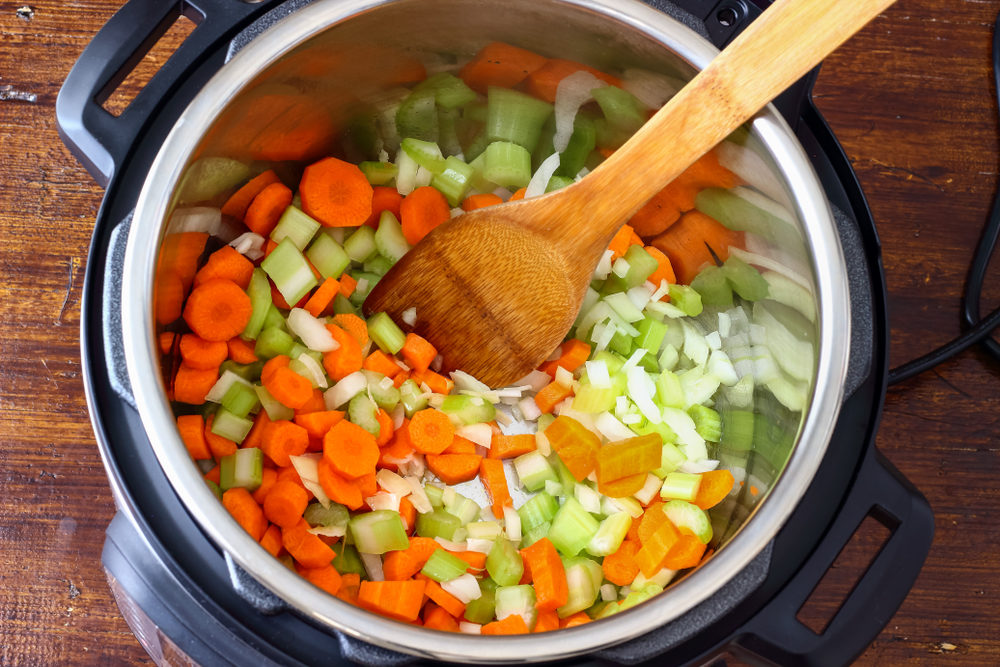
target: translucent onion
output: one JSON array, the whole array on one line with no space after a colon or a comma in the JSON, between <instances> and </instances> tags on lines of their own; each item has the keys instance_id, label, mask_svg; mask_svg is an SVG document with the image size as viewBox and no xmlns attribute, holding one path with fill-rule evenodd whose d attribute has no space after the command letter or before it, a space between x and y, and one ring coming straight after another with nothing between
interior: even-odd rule
<instances>
[{"instance_id":1,"label":"translucent onion","mask_svg":"<svg viewBox=\"0 0 1000 667\"><path fill-rule=\"evenodd\" d=\"M465 621L459 622L459 629L461 633L468 634L481 634L482 625Z\"/></svg>"},{"instance_id":2,"label":"translucent onion","mask_svg":"<svg viewBox=\"0 0 1000 667\"><path fill-rule=\"evenodd\" d=\"M691 474L698 474L714 470L718 468L720 462L717 460L703 459L698 461L686 461L681 463L678 467L678 471Z\"/></svg>"},{"instance_id":3,"label":"translucent onion","mask_svg":"<svg viewBox=\"0 0 1000 667\"><path fill-rule=\"evenodd\" d=\"M525 421L536 421L542 414L533 397L526 397L517 402L517 407Z\"/></svg>"},{"instance_id":4,"label":"translucent onion","mask_svg":"<svg viewBox=\"0 0 1000 667\"><path fill-rule=\"evenodd\" d=\"M682 80L645 69L630 68L623 71L622 82L622 87L633 95L641 102L650 108L659 108L679 91L685 85Z\"/></svg>"},{"instance_id":5,"label":"translucent onion","mask_svg":"<svg viewBox=\"0 0 1000 667\"><path fill-rule=\"evenodd\" d=\"M511 505L505 505L503 509L504 519L504 527L509 540L518 541L522 539L522 529L520 517L516 510Z\"/></svg>"},{"instance_id":6,"label":"translucent onion","mask_svg":"<svg viewBox=\"0 0 1000 667\"><path fill-rule=\"evenodd\" d=\"M204 232L216 237L222 225L221 209L209 207L188 207L176 209L173 213L170 220L169 227L171 233L196 232Z\"/></svg>"},{"instance_id":7,"label":"translucent onion","mask_svg":"<svg viewBox=\"0 0 1000 667\"><path fill-rule=\"evenodd\" d=\"M599 414L594 421L595 428L609 441L615 441L627 439L635 436L635 433L621 422L611 413L606 411Z\"/></svg>"},{"instance_id":8,"label":"translucent onion","mask_svg":"<svg viewBox=\"0 0 1000 667\"><path fill-rule=\"evenodd\" d=\"M376 483L385 491L402 497L411 494L411 488L408 482L402 477L396 473L386 468L380 468L376 474Z\"/></svg>"},{"instance_id":9,"label":"translucent onion","mask_svg":"<svg viewBox=\"0 0 1000 667\"><path fill-rule=\"evenodd\" d=\"M324 508L328 508L331 501L320 484L318 478L318 462L323 454L312 453L299 456L289 456L290 460L306 489L313 493L316 498Z\"/></svg>"},{"instance_id":10,"label":"translucent onion","mask_svg":"<svg viewBox=\"0 0 1000 667\"><path fill-rule=\"evenodd\" d=\"M535 197L545 193L550 179L558 168L560 164L561 157L559 153L553 153L541 163L531 178L526 188L524 198L527 199Z\"/></svg>"},{"instance_id":11,"label":"translucent onion","mask_svg":"<svg viewBox=\"0 0 1000 667\"><path fill-rule=\"evenodd\" d=\"M360 557L370 580L373 581L383 581L385 580L381 555L359 552Z\"/></svg>"},{"instance_id":12,"label":"translucent onion","mask_svg":"<svg viewBox=\"0 0 1000 667\"><path fill-rule=\"evenodd\" d=\"M259 259L265 255L263 249L265 242L264 236L251 232L245 232L229 243L238 252L252 261Z\"/></svg>"},{"instance_id":13,"label":"translucent onion","mask_svg":"<svg viewBox=\"0 0 1000 667\"><path fill-rule=\"evenodd\" d=\"M613 254L612 250L605 250L594 271L594 278L598 280L605 280L612 270Z\"/></svg>"},{"instance_id":14,"label":"translucent onion","mask_svg":"<svg viewBox=\"0 0 1000 667\"><path fill-rule=\"evenodd\" d=\"M471 573L466 573L461 576L441 584L443 589L460 600L463 604L467 604L473 600L479 599L482 595L479 582Z\"/></svg>"},{"instance_id":15,"label":"translucent onion","mask_svg":"<svg viewBox=\"0 0 1000 667\"><path fill-rule=\"evenodd\" d=\"M292 308L287 318L287 324L290 331L302 340L306 347L321 352L326 352L338 349L340 345L323 323L303 308Z\"/></svg>"},{"instance_id":16,"label":"translucent onion","mask_svg":"<svg viewBox=\"0 0 1000 667\"><path fill-rule=\"evenodd\" d=\"M518 385L527 385L532 392L537 392L546 386L551 382L551 378L548 374L536 369L532 371L525 376L513 384Z\"/></svg>"},{"instance_id":17,"label":"translucent onion","mask_svg":"<svg viewBox=\"0 0 1000 667\"><path fill-rule=\"evenodd\" d=\"M415 307L405 309L400 316L402 321L411 327L416 325L417 319L417 312Z\"/></svg>"},{"instance_id":18,"label":"translucent onion","mask_svg":"<svg viewBox=\"0 0 1000 667\"><path fill-rule=\"evenodd\" d=\"M367 378L361 371L357 371L346 376L329 389L324 394L324 399L327 409L331 410L335 410L339 408L360 392L365 390L367 386Z\"/></svg>"},{"instance_id":19,"label":"translucent onion","mask_svg":"<svg viewBox=\"0 0 1000 667\"><path fill-rule=\"evenodd\" d=\"M313 387L321 389L327 389L329 385L325 371L318 361L312 356L308 354L301 354L296 358L305 368L306 372L310 375L308 377Z\"/></svg>"},{"instance_id":20,"label":"translucent onion","mask_svg":"<svg viewBox=\"0 0 1000 667\"><path fill-rule=\"evenodd\" d=\"M486 448L490 448L493 434L492 429L488 423L476 423L478 424L463 425L456 429L456 434L481 446Z\"/></svg>"},{"instance_id":21,"label":"translucent onion","mask_svg":"<svg viewBox=\"0 0 1000 667\"><path fill-rule=\"evenodd\" d=\"M650 423L659 424L662 420L659 408L653 401L656 391L655 384L643 368L631 367L626 371L627 385L627 392L644 416Z\"/></svg>"},{"instance_id":22,"label":"translucent onion","mask_svg":"<svg viewBox=\"0 0 1000 667\"><path fill-rule=\"evenodd\" d=\"M432 512L433 508L421 482L420 478L413 476L408 476L403 478L410 490L409 500L417 512L422 514Z\"/></svg>"},{"instance_id":23,"label":"translucent onion","mask_svg":"<svg viewBox=\"0 0 1000 667\"><path fill-rule=\"evenodd\" d=\"M580 107L593 98L592 91L597 88L603 87L608 84L588 72L580 70L562 79L557 87L554 103L554 111L556 130L553 140L553 146L557 154L566 150L574 129L575 119Z\"/></svg>"}]
</instances>

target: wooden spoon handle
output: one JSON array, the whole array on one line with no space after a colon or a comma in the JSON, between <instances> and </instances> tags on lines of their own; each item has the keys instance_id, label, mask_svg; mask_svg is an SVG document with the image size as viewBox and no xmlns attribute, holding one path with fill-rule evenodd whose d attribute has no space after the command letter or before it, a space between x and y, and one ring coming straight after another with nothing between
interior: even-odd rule
<instances>
[{"instance_id":1,"label":"wooden spoon handle","mask_svg":"<svg viewBox=\"0 0 1000 667\"><path fill-rule=\"evenodd\" d=\"M579 188L578 197L588 215L569 233L580 242L585 239L602 248L630 215L689 166L805 74L842 43L896 0L849 0L841 3L827 0L777 0L641 128L630 141L573 188ZM619 196L607 196L606 192L616 192Z\"/></svg>"}]
</instances>

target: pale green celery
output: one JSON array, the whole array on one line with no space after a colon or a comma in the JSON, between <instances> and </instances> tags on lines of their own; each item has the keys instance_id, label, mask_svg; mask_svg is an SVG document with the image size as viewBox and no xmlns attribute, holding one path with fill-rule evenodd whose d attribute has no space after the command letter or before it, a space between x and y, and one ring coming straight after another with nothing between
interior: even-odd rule
<instances>
[{"instance_id":1,"label":"pale green celery","mask_svg":"<svg viewBox=\"0 0 1000 667\"><path fill-rule=\"evenodd\" d=\"M483 178L500 186L510 189L518 189L527 185L531 177L531 166L530 153L523 147L515 143L500 141L494 141L487 146L483 154Z\"/></svg>"},{"instance_id":2,"label":"pale green celery","mask_svg":"<svg viewBox=\"0 0 1000 667\"><path fill-rule=\"evenodd\" d=\"M443 549L438 549L434 551L421 570L422 574L439 583L443 583L457 578L465 574L469 566L467 562Z\"/></svg>"},{"instance_id":3,"label":"pale green celery","mask_svg":"<svg viewBox=\"0 0 1000 667\"><path fill-rule=\"evenodd\" d=\"M597 414L614 409L617 397L624 392L613 381L609 387L596 387L589 383L581 382L575 393L572 404L573 409L583 413Z\"/></svg>"},{"instance_id":4,"label":"pale green celery","mask_svg":"<svg viewBox=\"0 0 1000 667\"><path fill-rule=\"evenodd\" d=\"M382 311L371 316L367 321L368 333L374 343L386 353L395 354L401 350L405 342L405 334L392 320L389 315Z\"/></svg>"},{"instance_id":5,"label":"pale green celery","mask_svg":"<svg viewBox=\"0 0 1000 667\"><path fill-rule=\"evenodd\" d=\"M590 607L595 603L599 594L600 582L603 576L600 565L589 558L565 558L564 563L569 594L567 603L558 609L557 613L560 618L565 618Z\"/></svg>"},{"instance_id":6,"label":"pale green celery","mask_svg":"<svg viewBox=\"0 0 1000 667\"><path fill-rule=\"evenodd\" d=\"M283 331L288 331L287 322L284 316L278 308L272 302L268 309L264 320L263 327L264 329L273 327Z\"/></svg>"},{"instance_id":7,"label":"pale green celery","mask_svg":"<svg viewBox=\"0 0 1000 667\"><path fill-rule=\"evenodd\" d=\"M638 322L644 318L642 311L637 308L625 292L615 292L604 297L604 301L624 320L630 323Z\"/></svg>"},{"instance_id":8,"label":"pale green celery","mask_svg":"<svg viewBox=\"0 0 1000 667\"><path fill-rule=\"evenodd\" d=\"M478 521L470 523L465 526L467 530L469 539L480 539L495 540L501 536L502 528L498 521Z\"/></svg>"},{"instance_id":9,"label":"pale green celery","mask_svg":"<svg viewBox=\"0 0 1000 667\"><path fill-rule=\"evenodd\" d=\"M409 251L410 246L403 235L400 222L391 211L383 211L380 216L378 227L375 233L374 240L378 253L394 263Z\"/></svg>"},{"instance_id":10,"label":"pale green celery","mask_svg":"<svg viewBox=\"0 0 1000 667\"><path fill-rule=\"evenodd\" d=\"M662 479L677 469L681 464L687 460L683 452L675 445L669 442L665 442L661 451L661 467L651 472Z\"/></svg>"},{"instance_id":11,"label":"pale green celery","mask_svg":"<svg viewBox=\"0 0 1000 667\"><path fill-rule=\"evenodd\" d=\"M440 191L446 198L450 206L455 207L459 206L472 186L472 179L474 175L474 169L460 159L454 156L449 156L445 161L444 169L439 173L435 174L431 181L431 186Z\"/></svg>"},{"instance_id":12,"label":"pale green celery","mask_svg":"<svg viewBox=\"0 0 1000 667\"><path fill-rule=\"evenodd\" d=\"M423 393L415 381L411 379L407 379L399 386L400 395L400 399L404 407L405 413L407 418L412 418L413 414L418 411L427 407L429 401L423 395Z\"/></svg>"},{"instance_id":13,"label":"pale green celery","mask_svg":"<svg viewBox=\"0 0 1000 667\"><path fill-rule=\"evenodd\" d=\"M230 158L220 157L204 157L196 160L185 170L178 188L177 201L181 204L196 203L210 200L248 179L251 173L249 167L244 163Z\"/></svg>"},{"instance_id":14,"label":"pale green celery","mask_svg":"<svg viewBox=\"0 0 1000 667\"><path fill-rule=\"evenodd\" d=\"M534 628L537 618L538 612L535 606L536 602L536 596L534 588L530 585L504 585L500 584L495 592L495 613L498 620L514 615L519 615L524 619L529 630Z\"/></svg>"},{"instance_id":15,"label":"pale green celery","mask_svg":"<svg viewBox=\"0 0 1000 667\"><path fill-rule=\"evenodd\" d=\"M294 410L283 405L276 399L261 385L255 385L254 389L261 403L263 408L271 421L290 420L294 417Z\"/></svg>"},{"instance_id":16,"label":"pale green celery","mask_svg":"<svg viewBox=\"0 0 1000 667\"><path fill-rule=\"evenodd\" d=\"M333 567L341 574L347 574L351 573L363 576L367 576L367 572L356 548L352 545L346 544L344 540L340 540L331 547L336 555L332 562Z\"/></svg>"},{"instance_id":17,"label":"pale green celery","mask_svg":"<svg viewBox=\"0 0 1000 667\"><path fill-rule=\"evenodd\" d=\"M469 523L480 516L481 508L476 502L454 491L450 492L446 489L443 497L445 510L459 519L462 525Z\"/></svg>"},{"instance_id":18,"label":"pale green celery","mask_svg":"<svg viewBox=\"0 0 1000 667\"><path fill-rule=\"evenodd\" d=\"M588 553L594 556L602 557L607 556L617 551L625 537L632 523L632 517L627 513L623 511L609 515L602 521L598 529L585 548Z\"/></svg>"},{"instance_id":19,"label":"pale green celery","mask_svg":"<svg viewBox=\"0 0 1000 667\"><path fill-rule=\"evenodd\" d=\"M561 489L561 493L550 495L559 496L569 496L574 494L574 490L577 483L572 474L556 452L552 452L548 458L549 461L558 476Z\"/></svg>"},{"instance_id":20,"label":"pale green celery","mask_svg":"<svg viewBox=\"0 0 1000 667\"><path fill-rule=\"evenodd\" d=\"M546 480L559 481L553 469L543 455L536 450L515 458L513 464L521 484L529 491L537 491L543 488Z\"/></svg>"},{"instance_id":21,"label":"pale green celery","mask_svg":"<svg viewBox=\"0 0 1000 667\"><path fill-rule=\"evenodd\" d=\"M358 166L370 184L374 186L381 186L386 185L392 181L396 176L398 169L392 162L362 161Z\"/></svg>"},{"instance_id":22,"label":"pale green celery","mask_svg":"<svg viewBox=\"0 0 1000 667\"><path fill-rule=\"evenodd\" d=\"M353 539L354 544L360 553L379 554L408 548L409 542L403 522L398 512L390 510L376 510L368 513L355 515L349 522L349 531Z\"/></svg>"},{"instance_id":23,"label":"pale green celery","mask_svg":"<svg viewBox=\"0 0 1000 667\"><path fill-rule=\"evenodd\" d=\"M592 94L609 125L614 129L623 133L629 134L633 133L641 127L647 118L647 109L633 94L615 86L605 86L593 90Z\"/></svg>"},{"instance_id":24,"label":"pale green celery","mask_svg":"<svg viewBox=\"0 0 1000 667\"><path fill-rule=\"evenodd\" d=\"M427 513L418 514L415 531L419 536L432 538L439 537L448 540L453 540L455 534L463 524L459 518L443 509L436 509Z\"/></svg>"},{"instance_id":25,"label":"pale green celery","mask_svg":"<svg viewBox=\"0 0 1000 667\"><path fill-rule=\"evenodd\" d=\"M695 317L702 313L703 307L700 294L689 286L685 285L669 285L669 294L672 304L691 317Z\"/></svg>"},{"instance_id":26,"label":"pale green celery","mask_svg":"<svg viewBox=\"0 0 1000 667\"><path fill-rule=\"evenodd\" d=\"M663 591L663 587L655 583L648 582L641 589L631 591L619 604L619 611L623 611L649 599L657 595Z\"/></svg>"},{"instance_id":27,"label":"pale green celery","mask_svg":"<svg viewBox=\"0 0 1000 667\"><path fill-rule=\"evenodd\" d=\"M688 409L688 413L692 418L695 424L695 429L705 440L713 442L719 442L721 437L722 420L720 415L716 410L700 404L695 404Z\"/></svg>"},{"instance_id":28,"label":"pale green celery","mask_svg":"<svg viewBox=\"0 0 1000 667\"><path fill-rule=\"evenodd\" d=\"M635 326L641 334L635 339L635 345L647 350L649 353L644 358L653 358L658 354L666 335L668 329L668 325L661 321L648 315Z\"/></svg>"},{"instance_id":29,"label":"pale green celery","mask_svg":"<svg viewBox=\"0 0 1000 667\"><path fill-rule=\"evenodd\" d=\"M396 112L395 123L399 137L413 138L436 143L439 137L439 131L437 110L435 102L435 91L428 89L414 91L401 102Z\"/></svg>"},{"instance_id":30,"label":"pale green celery","mask_svg":"<svg viewBox=\"0 0 1000 667\"><path fill-rule=\"evenodd\" d=\"M404 152L419 165L435 174L441 173L445 167L445 159L437 143L430 141L425 141L415 138L409 137L402 140L401 147Z\"/></svg>"},{"instance_id":31,"label":"pale green celery","mask_svg":"<svg viewBox=\"0 0 1000 667\"><path fill-rule=\"evenodd\" d=\"M518 583L523 575L524 567L523 560L514 543L507 539L501 538L495 541L486 559L486 570L494 581L500 586L512 586Z\"/></svg>"},{"instance_id":32,"label":"pale green celery","mask_svg":"<svg viewBox=\"0 0 1000 667\"><path fill-rule=\"evenodd\" d=\"M551 522L547 521L536 526L522 534L522 539L520 543L521 548L525 548L530 546L542 538L546 538L551 527Z\"/></svg>"},{"instance_id":33,"label":"pale green celery","mask_svg":"<svg viewBox=\"0 0 1000 667\"><path fill-rule=\"evenodd\" d=\"M490 578L485 578L480 581L481 596L477 599L471 601L466 605L464 616L466 620L473 623L484 624L488 623L494 620L495 616L495 592L498 586Z\"/></svg>"},{"instance_id":34,"label":"pale green celery","mask_svg":"<svg viewBox=\"0 0 1000 667\"><path fill-rule=\"evenodd\" d=\"M748 410L727 410L722 413L721 441L727 448L739 451L749 450L753 446L755 426L755 413Z\"/></svg>"},{"instance_id":35,"label":"pale green celery","mask_svg":"<svg viewBox=\"0 0 1000 667\"><path fill-rule=\"evenodd\" d=\"M374 401L367 395L367 392L360 392L350 399L348 406L348 419L373 435L378 437L380 430L380 425L378 419L378 407Z\"/></svg>"},{"instance_id":36,"label":"pale green celery","mask_svg":"<svg viewBox=\"0 0 1000 667\"><path fill-rule=\"evenodd\" d=\"M258 488L262 482L263 455L261 449L254 447L239 449L234 453L220 458L220 479L219 486L223 492L231 488L240 487L252 491Z\"/></svg>"},{"instance_id":37,"label":"pale green celery","mask_svg":"<svg viewBox=\"0 0 1000 667\"><path fill-rule=\"evenodd\" d=\"M629 288L635 287L644 284L649 277L658 269L658 261L651 255L640 245L634 244L629 246L624 256L625 260L629 263L629 269L624 278L625 285Z\"/></svg>"},{"instance_id":38,"label":"pale green celery","mask_svg":"<svg viewBox=\"0 0 1000 667\"><path fill-rule=\"evenodd\" d=\"M278 222L270 234L270 239L276 243L280 243L286 238L290 239L299 250L304 250L312 240L320 228L321 224L295 206L289 206L285 210Z\"/></svg>"},{"instance_id":39,"label":"pale green celery","mask_svg":"<svg viewBox=\"0 0 1000 667\"><path fill-rule=\"evenodd\" d=\"M558 551L567 556L576 556L590 541L599 528L599 522L589 513L582 506L574 497L568 497L555 515L548 536Z\"/></svg>"},{"instance_id":40,"label":"pale green celery","mask_svg":"<svg viewBox=\"0 0 1000 667\"><path fill-rule=\"evenodd\" d=\"M454 75L446 72L437 72L415 86L413 90L430 90L434 92L436 104L443 109L456 109L475 101L477 96L475 92L461 79Z\"/></svg>"},{"instance_id":41,"label":"pale green celery","mask_svg":"<svg viewBox=\"0 0 1000 667\"><path fill-rule=\"evenodd\" d=\"M252 313L242 334L243 338L249 340L256 339L262 328L272 302L270 286L266 273L260 268L254 268L247 291L251 301Z\"/></svg>"},{"instance_id":42,"label":"pale green celery","mask_svg":"<svg viewBox=\"0 0 1000 667\"><path fill-rule=\"evenodd\" d=\"M257 336L254 348L255 355L260 358L267 359L280 355L290 355L296 342L287 331L275 327L267 326Z\"/></svg>"},{"instance_id":43,"label":"pale green celery","mask_svg":"<svg viewBox=\"0 0 1000 667\"><path fill-rule=\"evenodd\" d=\"M293 304L298 303L318 282L309 265L304 255L290 238L284 238L268 256L263 259L260 266L269 276L278 290L288 303Z\"/></svg>"},{"instance_id":44,"label":"pale green celery","mask_svg":"<svg viewBox=\"0 0 1000 667\"><path fill-rule=\"evenodd\" d=\"M551 521L555 516L559 508L558 501L552 496L542 491L528 499L517 511L521 522L522 532L526 533L541 525Z\"/></svg>"},{"instance_id":45,"label":"pale green celery","mask_svg":"<svg viewBox=\"0 0 1000 667\"><path fill-rule=\"evenodd\" d=\"M362 270L357 272L352 272L351 275L357 282L357 286L348 299L352 305L356 306L356 308L360 308L368 295L381 278L382 275ZM356 310L359 315L361 314Z\"/></svg>"},{"instance_id":46,"label":"pale green celery","mask_svg":"<svg viewBox=\"0 0 1000 667\"><path fill-rule=\"evenodd\" d=\"M493 404L481 397L459 394L453 394L445 397L439 409L447 415L456 425L463 424L467 425L492 421L495 417L495 408Z\"/></svg>"},{"instance_id":47,"label":"pale green celery","mask_svg":"<svg viewBox=\"0 0 1000 667\"><path fill-rule=\"evenodd\" d=\"M711 539L713 534L711 522L707 513L692 503L680 500L671 500L663 505L663 510L678 529L684 528L691 532L702 542L707 544Z\"/></svg>"},{"instance_id":48,"label":"pale green celery","mask_svg":"<svg viewBox=\"0 0 1000 667\"><path fill-rule=\"evenodd\" d=\"M206 485L217 498L221 501L223 493L219 486L214 482L204 477L203 479Z\"/></svg>"},{"instance_id":49,"label":"pale green celery","mask_svg":"<svg viewBox=\"0 0 1000 667\"><path fill-rule=\"evenodd\" d=\"M660 493L661 498L667 500L681 500L690 502L694 500L697 496L701 481L701 475L681 472L671 472L664 478Z\"/></svg>"},{"instance_id":50,"label":"pale green celery","mask_svg":"<svg viewBox=\"0 0 1000 667\"><path fill-rule=\"evenodd\" d=\"M768 283L758 270L735 256L730 256L723 265L722 269L734 292L744 299L751 301L757 301L767 298L769 289Z\"/></svg>"},{"instance_id":51,"label":"pale green celery","mask_svg":"<svg viewBox=\"0 0 1000 667\"><path fill-rule=\"evenodd\" d=\"M362 371L367 379L367 384L369 395L380 408L390 411L400 402L401 394L400 390L394 386L393 382L385 375L367 369Z\"/></svg>"},{"instance_id":52,"label":"pale green celery","mask_svg":"<svg viewBox=\"0 0 1000 667\"><path fill-rule=\"evenodd\" d=\"M249 432L253 425L253 421L249 419L235 415L224 408L220 408L215 413L212 425L211 432L214 434L233 441L237 443L241 443Z\"/></svg>"},{"instance_id":53,"label":"pale green celery","mask_svg":"<svg viewBox=\"0 0 1000 667\"><path fill-rule=\"evenodd\" d=\"M710 265L701 270L691 282L690 287L698 292L701 297L703 305L725 308L731 307L733 303L733 297L732 286L721 267Z\"/></svg>"},{"instance_id":54,"label":"pale green celery","mask_svg":"<svg viewBox=\"0 0 1000 667\"><path fill-rule=\"evenodd\" d=\"M340 527L347 528L350 518L349 512L347 508L339 503L331 502L328 507L324 507L320 502L314 502L309 504L303 514L303 518L312 526L333 527Z\"/></svg>"},{"instance_id":55,"label":"pale green celery","mask_svg":"<svg viewBox=\"0 0 1000 667\"><path fill-rule=\"evenodd\" d=\"M245 417L259 408L260 402L252 386L241 382L234 382L225 393L221 401L222 407L238 417Z\"/></svg>"},{"instance_id":56,"label":"pale green celery","mask_svg":"<svg viewBox=\"0 0 1000 667\"><path fill-rule=\"evenodd\" d=\"M366 225L362 225L355 230L344 242L344 249L350 259L359 264L364 262L376 253L375 236L375 231L370 227Z\"/></svg>"},{"instance_id":57,"label":"pale green celery","mask_svg":"<svg viewBox=\"0 0 1000 667\"><path fill-rule=\"evenodd\" d=\"M530 170L530 153L534 151L546 121L553 111L553 105L521 92L499 87L490 87L488 91L486 131L490 141L504 141L519 145L527 151Z\"/></svg>"},{"instance_id":58,"label":"pale green celery","mask_svg":"<svg viewBox=\"0 0 1000 667\"><path fill-rule=\"evenodd\" d=\"M669 370L664 370L660 374L656 381L657 395L657 400L661 406L681 408L685 405L685 401L684 392L679 379L675 373Z\"/></svg>"},{"instance_id":59,"label":"pale green celery","mask_svg":"<svg viewBox=\"0 0 1000 667\"><path fill-rule=\"evenodd\" d=\"M437 485L431 484L424 484L424 490L432 507L438 509L443 508L443 489Z\"/></svg>"},{"instance_id":60,"label":"pale green celery","mask_svg":"<svg viewBox=\"0 0 1000 667\"><path fill-rule=\"evenodd\" d=\"M368 258L362 265L362 270L367 273L372 273L381 277L385 275L394 265L395 262L377 253Z\"/></svg>"}]
</instances>

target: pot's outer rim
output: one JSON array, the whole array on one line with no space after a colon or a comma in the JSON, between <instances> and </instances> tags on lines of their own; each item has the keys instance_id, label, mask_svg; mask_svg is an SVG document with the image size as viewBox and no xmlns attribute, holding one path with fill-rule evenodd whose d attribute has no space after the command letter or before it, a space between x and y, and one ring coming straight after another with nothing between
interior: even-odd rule
<instances>
[{"instance_id":1,"label":"pot's outer rim","mask_svg":"<svg viewBox=\"0 0 1000 667\"><path fill-rule=\"evenodd\" d=\"M319 0L277 23L236 54L199 93L178 120L153 163L138 201L125 257L122 309L125 355L138 410L159 463L185 506L208 536L253 577L308 618L363 641L400 652L448 662L520 663L562 659L584 654L640 636L686 613L739 573L772 540L806 491L827 448L840 408L847 365L850 318L847 276L844 258L828 202L810 162L788 126L771 106L753 120L753 128L781 167L794 198L798 216L806 222L807 240L814 262L820 326L816 380L811 407L785 469L766 498L725 547L691 575L671 586L668 593L608 619L550 634L491 637L449 634L445 642L440 634L393 621L349 605L313 586L274 558L236 524L202 479L181 441L161 383L153 334L152 284L161 227L174 190L161 185L177 183L189 157L213 119L238 94L245 83L269 65L276 56L352 16L387 4L387 0ZM602 14L671 47L679 56L701 69L719 52L711 44L668 16L634 0L556 0L563 4Z\"/></svg>"}]
</instances>

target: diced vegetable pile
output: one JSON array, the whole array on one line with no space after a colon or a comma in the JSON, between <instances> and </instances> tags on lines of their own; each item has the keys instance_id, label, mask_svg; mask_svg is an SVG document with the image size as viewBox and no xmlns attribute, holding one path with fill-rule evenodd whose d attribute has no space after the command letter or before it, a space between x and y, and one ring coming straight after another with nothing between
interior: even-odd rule
<instances>
[{"instance_id":1,"label":"diced vegetable pile","mask_svg":"<svg viewBox=\"0 0 1000 667\"><path fill-rule=\"evenodd\" d=\"M791 280L755 269L743 235L760 216L780 216L779 208L720 162L734 150L721 148L702 159L643 208L615 238L600 265L570 336L548 361L511 388L489 388L463 372L444 375L433 343L410 331L419 312L394 322L383 313L364 319L358 310L370 288L409 248L454 214L563 187L610 155L675 89L671 79L633 70L619 78L570 61L551 59L501 43L490 44L455 73L439 72L378 101L344 138L344 154L314 161L291 183L279 165L253 175L244 169L200 207L177 210L157 271L156 312L166 375L182 441L229 512L266 550L331 595L394 619L440 630L500 634L549 631L617 613L658 594L679 571L697 567L709 554L714 532L709 510L738 491L733 475L709 455L723 433L749 446L754 422L722 418L712 405L719 391L747 397L758 381L776 393L808 383L813 359L795 335L778 336L785 361L777 362L759 334L781 330L787 315L773 315L760 301L776 288L788 303L804 303ZM241 227L228 244L198 227L206 218ZM746 156L727 162L746 167Z\"/></svg>"}]
</instances>

